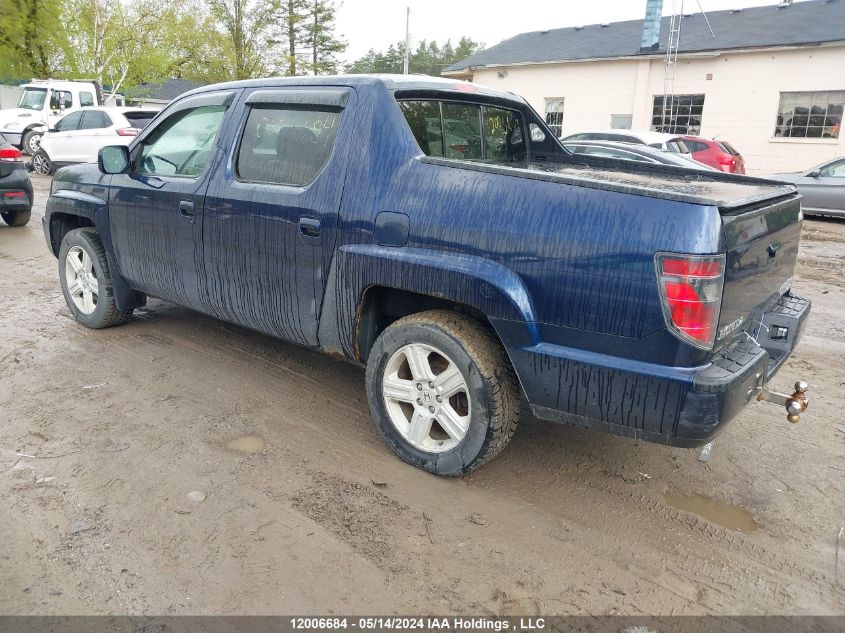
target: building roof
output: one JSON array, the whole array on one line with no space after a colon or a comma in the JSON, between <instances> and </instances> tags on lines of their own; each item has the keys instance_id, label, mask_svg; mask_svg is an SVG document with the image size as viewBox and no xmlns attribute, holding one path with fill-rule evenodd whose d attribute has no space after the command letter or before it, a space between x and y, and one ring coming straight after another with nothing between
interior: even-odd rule
<instances>
[{"instance_id":1,"label":"building roof","mask_svg":"<svg viewBox=\"0 0 845 633\"><path fill-rule=\"evenodd\" d=\"M205 85L204 83L182 79L170 79L161 83L146 83L140 84L127 92L127 96L135 100L140 100L161 101L168 102L189 91Z\"/></svg>"},{"instance_id":2,"label":"building roof","mask_svg":"<svg viewBox=\"0 0 845 633\"><path fill-rule=\"evenodd\" d=\"M716 37L711 34L702 13L685 14L682 20L679 54L767 47L779 47L845 41L845 0L808 0L803 2L706 13ZM640 51L643 19L604 24L530 32L518 35L445 68L443 74L460 73L470 68L642 56L664 53L668 42L670 16L662 17L659 50Z\"/></svg>"}]
</instances>

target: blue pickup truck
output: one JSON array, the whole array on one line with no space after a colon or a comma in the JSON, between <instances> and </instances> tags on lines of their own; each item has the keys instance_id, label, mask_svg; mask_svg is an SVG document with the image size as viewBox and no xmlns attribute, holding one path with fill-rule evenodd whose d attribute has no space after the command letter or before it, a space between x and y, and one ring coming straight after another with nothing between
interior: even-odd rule
<instances>
[{"instance_id":1,"label":"blue pickup truck","mask_svg":"<svg viewBox=\"0 0 845 633\"><path fill-rule=\"evenodd\" d=\"M58 257L61 288L75 318L90 329L121 324L151 296L364 365L371 414L384 439L404 461L441 475L466 474L497 455L511 440L523 407L541 418L677 446L706 444L759 395L799 341L811 304L791 292L802 219L799 196L792 185L747 177L570 154L522 98L473 84L420 76L346 76L247 81L203 87L173 101L129 147L103 148L98 163L62 168L54 179L43 226L49 248Z\"/></svg>"}]
</instances>

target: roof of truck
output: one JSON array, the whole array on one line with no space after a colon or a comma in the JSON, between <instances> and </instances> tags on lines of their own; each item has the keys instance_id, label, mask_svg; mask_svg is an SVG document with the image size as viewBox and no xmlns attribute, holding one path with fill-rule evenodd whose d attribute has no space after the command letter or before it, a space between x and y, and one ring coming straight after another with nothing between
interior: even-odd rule
<instances>
[{"instance_id":1,"label":"roof of truck","mask_svg":"<svg viewBox=\"0 0 845 633\"><path fill-rule=\"evenodd\" d=\"M276 77L220 83L201 87L189 92L184 96L224 89L257 88L296 86L334 86L349 87L382 84L389 90L433 90L475 94L524 102L521 97L512 93L494 89L483 85L454 79L418 74L351 74L347 75L335 75L300 77Z\"/></svg>"}]
</instances>

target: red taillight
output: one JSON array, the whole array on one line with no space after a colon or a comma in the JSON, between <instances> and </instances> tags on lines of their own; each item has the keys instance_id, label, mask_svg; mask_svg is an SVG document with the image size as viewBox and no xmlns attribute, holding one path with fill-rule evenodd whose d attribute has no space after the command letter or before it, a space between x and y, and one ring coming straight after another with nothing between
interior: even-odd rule
<instances>
[{"instance_id":1,"label":"red taillight","mask_svg":"<svg viewBox=\"0 0 845 633\"><path fill-rule=\"evenodd\" d=\"M724 278L724 256L706 256L659 254L655 259L664 315L668 327L676 336L698 347L709 349L713 346L718 323Z\"/></svg>"},{"instance_id":2,"label":"red taillight","mask_svg":"<svg viewBox=\"0 0 845 633\"><path fill-rule=\"evenodd\" d=\"M0 148L0 162L22 162L22 155L21 151L15 148Z\"/></svg>"},{"instance_id":3,"label":"red taillight","mask_svg":"<svg viewBox=\"0 0 845 633\"><path fill-rule=\"evenodd\" d=\"M3 193L3 196L7 198L20 198L25 197L25 193L21 191L8 191Z\"/></svg>"},{"instance_id":4,"label":"red taillight","mask_svg":"<svg viewBox=\"0 0 845 633\"><path fill-rule=\"evenodd\" d=\"M729 173L733 173L736 168L736 159L732 156L722 155L718 157L718 162L722 171Z\"/></svg>"},{"instance_id":5,"label":"red taillight","mask_svg":"<svg viewBox=\"0 0 845 633\"><path fill-rule=\"evenodd\" d=\"M119 136L128 137L133 137L138 135L139 131L137 128L133 128L129 128L117 129L116 132Z\"/></svg>"}]
</instances>

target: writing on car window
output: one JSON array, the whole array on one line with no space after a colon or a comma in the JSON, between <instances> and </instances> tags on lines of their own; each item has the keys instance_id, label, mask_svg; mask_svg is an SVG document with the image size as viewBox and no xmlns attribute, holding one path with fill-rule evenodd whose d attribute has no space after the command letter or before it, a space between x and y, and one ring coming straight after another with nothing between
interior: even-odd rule
<instances>
[{"instance_id":1,"label":"writing on car window","mask_svg":"<svg viewBox=\"0 0 845 633\"><path fill-rule=\"evenodd\" d=\"M329 160L335 141L341 112L288 106L283 104L262 104L251 109L244 129L236 163L237 176L242 180L253 182L297 186L305 186L313 182Z\"/></svg>"}]
</instances>

